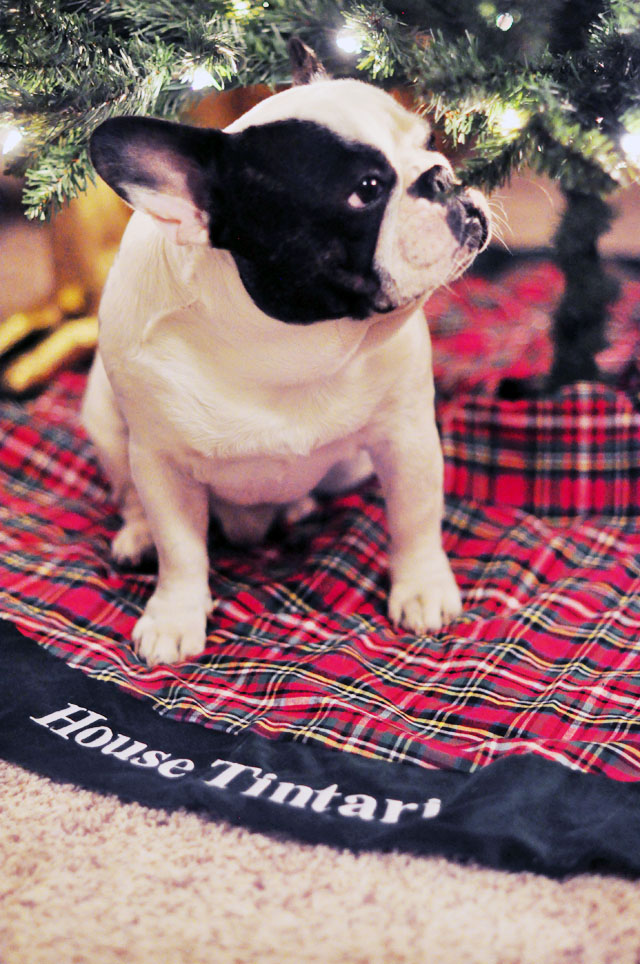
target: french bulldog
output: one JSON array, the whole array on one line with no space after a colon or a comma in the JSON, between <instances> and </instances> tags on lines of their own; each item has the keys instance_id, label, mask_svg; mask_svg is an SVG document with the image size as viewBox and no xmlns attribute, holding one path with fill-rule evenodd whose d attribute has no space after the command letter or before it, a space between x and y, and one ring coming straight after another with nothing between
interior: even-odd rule
<instances>
[{"instance_id":1,"label":"french bulldog","mask_svg":"<svg viewBox=\"0 0 640 964\"><path fill-rule=\"evenodd\" d=\"M154 546L158 557L158 583L133 631L134 649L149 665L193 659L205 648L207 619L213 605L209 589L207 537L210 511L231 543L247 544L262 540L279 512L294 520L309 510L313 493L335 493L356 486L375 471L384 494L390 541L388 614L392 624L419 635L437 629L461 613L461 597L442 545L443 462L435 418L430 339L422 304L436 288L459 276L489 240L488 204L476 190L457 190L450 162L435 148L428 123L381 90L359 80L319 78L291 87L264 100L222 131L127 115L108 120L92 134L91 157L98 174L134 209L101 299L99 343L81 413L118 501L123 523L111 546L115 561L135 564Z\"/></svg>"}]
</instances>

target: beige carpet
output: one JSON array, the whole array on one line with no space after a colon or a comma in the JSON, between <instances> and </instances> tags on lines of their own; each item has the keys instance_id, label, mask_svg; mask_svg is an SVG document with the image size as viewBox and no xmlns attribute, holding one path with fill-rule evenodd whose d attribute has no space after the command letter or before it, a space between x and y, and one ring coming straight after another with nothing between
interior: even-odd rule
<instances>
[{"instance_id":1,"label":"beige carpet","mask_svg":"<svg viewBox=\"0 0 640 964\"><path fill-rule=\"evenodd\" d=\"M0 761L0 961L4 964L269 964L405 964L637 964L640 960L640 882L586 875L560 882L530 874L512 874L399 855L360 855L286 842L205 821L187 813L169 814L51 782Z\"/></svg>"}]
</instances>

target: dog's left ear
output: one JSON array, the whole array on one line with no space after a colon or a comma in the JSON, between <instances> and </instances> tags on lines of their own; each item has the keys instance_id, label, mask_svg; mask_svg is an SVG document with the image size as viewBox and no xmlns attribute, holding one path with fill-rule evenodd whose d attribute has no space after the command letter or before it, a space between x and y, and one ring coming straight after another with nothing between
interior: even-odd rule
<instances>
[{"instance_id":1,"label":"dog's left ear","mask_svg":"<svg viewBox=\"0 0 640 964\"><path fill-rule=\"evenodd\" d=\"M328 75L324 67L313 50L298 37L291 37L288 43L288 50L291 68L293 84L297 86L307 84L314 80L327 79Z\"/></svg>"},{"instance_id":2,"label":"dog's left ear","mask_svg":"<svg viewBox=\"0 0 640 964\"><path fill-rule=\"evenodd\" d=\"M107 120L94 131L90 144L91 159L100 176L131 206L152 216L165 235L177 244L209 244L213 200L221 152L224 148L225 135L220 131L186 126L150 118L124 116Z\"/></svg>"}]
</instances>

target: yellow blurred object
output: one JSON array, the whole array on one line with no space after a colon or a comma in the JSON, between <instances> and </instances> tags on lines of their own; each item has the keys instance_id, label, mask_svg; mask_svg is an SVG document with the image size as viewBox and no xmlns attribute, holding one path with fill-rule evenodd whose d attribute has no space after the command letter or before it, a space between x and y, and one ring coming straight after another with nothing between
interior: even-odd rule
<instances>
[{"instance_id":1,"label":"yellow blurred object","mask_svg":"<svg viewBox=\"0 0 640 964\"><path fill-rule=\"evenodd\" d=\"M40 309L32 310L28 312L17 312L0 322L0 356L12 349L32 333L49 329L59 324L63 316L61 309L56 303Z\"/></svg>"},{"instance_id":2,"label":"yellow blurred object","mask_svg":"<svg viewBox=\"0 0 640 964\"><path fill-rule=\"evenodd\" d=\"M16 312L0 322L0 357L17 347L20 343L31 335L38 332L45 332L58 326L66 317L79 315L86 311L87 299L85 290L78 284L71 283L61 287L57 293L54 302L43 307L23 312Z\"/></svg>"},{"instance_id":3,"label":"yellow blurred object","mask_svg":"<svg viewBox=\"0 0 640 964\"><path fill-rule=\"evenodd\" d=\"M56 294L55 300L63 315L68 316L75 316L79 315L87 310L87 295L85 290L79 283L70 283L62 286Z\"/></svg>"},{"instance_id":4,"label":"yellow blurred object","mask_svg":"<svg viewBox=\"0 0 640 964\"><path fill-rule=\"evenodd\" d=\"M104 287L108 274L118 251L118 245L112 245L99 252L96 256L94 264L95 278L100 290Z\"/></svg>"},{"instance_id":5,"label":"yellow blurred object","mask_svg":"<svg viewBox=\"0 0 640 964\"><path fill-rule=\"evenodd\" d=\"M15 395L24 394L39 387L50 378L61 368L75 363L90 355L96 349L98 338L98 320L96 316L86 316L65 321L34 348L23 354L7 366L0 379L0 384L5 391Z\"/></svg>"},{"instance_id":6,"label":"yellow blurred object","mask_svg":"<svg viewBox=\"0 0 640 964\"><path fill-rule=\"evenodd\" d=\"M59 292L68 286L78 285L86 294L87 307L81 310L87 313L96 309L106 275L101 256L105 251L115 253L131 212L130 208L101 180L89 188L57 212L51 223L55 283L55 291Z\"/></svg>"}]
</instances>

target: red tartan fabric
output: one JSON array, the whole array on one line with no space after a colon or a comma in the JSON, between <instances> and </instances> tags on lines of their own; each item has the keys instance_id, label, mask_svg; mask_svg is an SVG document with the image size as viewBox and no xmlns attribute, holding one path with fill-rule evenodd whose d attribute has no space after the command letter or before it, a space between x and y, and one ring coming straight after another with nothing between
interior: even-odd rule
<instances>
[{"instance_id":1,"label":"red tartan fabric","mask_svg":"<svg viewBox=\"0 0 640 964\"><path fill-rule=\"evenodd\" d=\"M446 490L449 495L486 504L515 506L541 516L571 516L593 513L624 515L640 509L640 444L638 415L629 397L602 386L579 384L550 400L507 402L482 396L465 398L459 406L451 407L443 420L442 439L446 460Z\"/></svg>"},{"instance_id":2,"label":"red tartan fabric","mask_svg":"<svg viewBox=\"0 0 640 964\"><path fill-rule=\"evenodd\" d=\"M548 373L551 360L551 345L549 339L549 320L562 293L562 276L558 268L546 261L525 259L493 281L475 275L466 275L450 289L444 289L435 293L427 304L427 314L434 344L434 372L443 411L450 402L458 406L461 396L467 393L493 397L501 379L506 376L521 378ZM599 365L606 374L618 374L629 360L640 358L640 278L618 271L622 285L620 297L611 310L607 333L609 347L598 356Z\"/></svg>"},{"instance_id":3,"label":"red tartan fabric","mask_svg":"<svg viewBox=\"0 0 640 964\"><path fill-rule=\"evenodd\" d=\"M463 616L439 633L424 637L394 632L385 615L387 584L386 528L382 500L375 482L343 497L322 502L316 515L295 527L283 528L260 547L247 551L230 550L212 532L210 582L215 600L206 653L194 663L150 669L136 658L129 643L131 629L153 587L154 570L121 570L110 561L109 542L118 525L117 513L76 416L84 377L68 373L33 403L0 405L0 615L81 671L116 684L153 705L159 713L238 734L248 729L268 737L313 742L376 758L470 771L505 754L533 752L583 770L628 780L640 780L640 522L638 490L640 415L631 396L600 385L578 385L551 401L500 402L492 394L500 376L543 372L548 358L547 316L559 284L557 273L545 263L516 270L496 281L468 278L430 303L446 467L447 505L444 539L465 598ZM611 325L617 339L604 360L612 372L635 356L640 287L627 279Z\"/></svg>"}]
</instances>

